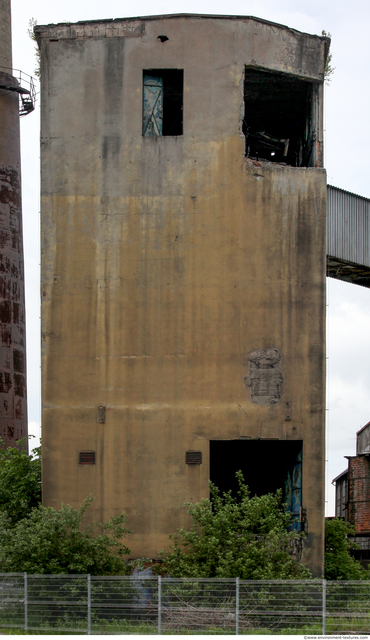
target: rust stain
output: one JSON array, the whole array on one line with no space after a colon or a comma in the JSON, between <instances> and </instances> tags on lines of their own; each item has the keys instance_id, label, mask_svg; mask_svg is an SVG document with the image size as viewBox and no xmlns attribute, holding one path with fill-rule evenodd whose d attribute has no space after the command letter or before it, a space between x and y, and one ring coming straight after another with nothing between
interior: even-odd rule
<instances>
[{"instance_id":1,"label":"rust stain","mask_svg":"<svg viewBox=\"0 0 370 640\"><path fill-rule=\"evenodd\" d=\"M25 325L23 251L20 173L18 169L0 164L0 364L0 435L8 446L15 444L17 440L25 436L27 432L26 378Z\"/></svg>"},{"instance_id":2,"label":"rust stain","mask_svg":"<svg viewBox=\"0 0 370 640\"><path fill-rule=\"evenodd\" d=\"M12 384L11 375L9 372L4 372L0 371L0 393L3 393L7 394L10 390L12 388Z\"/></svg>"}]
</instances>

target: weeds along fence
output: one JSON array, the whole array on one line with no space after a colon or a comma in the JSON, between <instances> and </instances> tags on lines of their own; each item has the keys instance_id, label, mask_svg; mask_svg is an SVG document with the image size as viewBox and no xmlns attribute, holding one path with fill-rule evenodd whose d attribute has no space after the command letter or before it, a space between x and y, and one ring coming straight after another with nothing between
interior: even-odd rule
<instances>
[{"instance_id":1,"label":"weeds along fence","mask_svg":"<svg viewBox=\"0 0 370 640\"><path fill-rule=\"evenodd\" d=\"M317 580L295 581L248 581L236 579L180 579L140 576L101 577L86 575L34 575L9 573L0 575L0 629L34 631L41 633L106 634L177 634L189 633L242 634L266 633L277 634L317 634L370 633L370 581L333 581Z\"/></svg>"}]
</instances>

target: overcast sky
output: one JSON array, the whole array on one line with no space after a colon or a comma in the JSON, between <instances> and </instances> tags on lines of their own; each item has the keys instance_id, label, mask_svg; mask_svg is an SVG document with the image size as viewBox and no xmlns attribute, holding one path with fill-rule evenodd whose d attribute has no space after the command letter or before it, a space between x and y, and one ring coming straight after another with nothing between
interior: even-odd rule
<instances>
[{"instance_id":1,"label":"overcast sky","mask_svg":"<svg viewBox=\"0 0 370 640\"><path fill-rule=\"evenodd\" d=\"M117 0L65 0L58 2L51 0L12 0L13 52L13 66L33 75L35 67L34 45L27 35L29 19L34 17L39 24L172 13L195 13L241 15L251 15L279 23L313 34L321 34L323 29L332 34L332 64L335 70L330 86L325 88L325 162L328 178L328 183L369 198L370 94L370 0L242 0L167 0L126 2ZM370 419L370 290L334 280L327 279L327 357L328 374L327 395L327 515L334 514L334 492L330 481L347 467L347 462L342 456L355 454L355 432ZM25 247L29 426L31 433L40 436L40 406L39 244L39 104L36 111L21 120L23 208Z\"/></svg>"}]
</instances>

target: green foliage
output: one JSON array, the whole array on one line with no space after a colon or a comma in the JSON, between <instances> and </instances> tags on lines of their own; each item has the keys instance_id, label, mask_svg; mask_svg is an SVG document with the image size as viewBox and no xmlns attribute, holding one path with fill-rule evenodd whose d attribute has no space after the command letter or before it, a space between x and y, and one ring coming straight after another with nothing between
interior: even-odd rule
<instances>
[{"instance_id":1,"label":"green foliage","mask_svg":"<svg viewBox=\"0 0 370 640\"><path fill-rule=\"evenodd\" d=\"M37 507L41 501L41 447L36 448L29 456L26 449L26 438L18 442L18 448L12 447L5 448L4 442L0 437L0 513L5 514L11 523L15 523L30 514L32 508Z\"/></svg>"},{"instance_id":2,"label":"green foliage","mask_svg":"<svg viewBox=\"0 0 370 640\"><path fill-rule=\"evenodd\" d=\"M163 555L163 563L160 567L160 571L174 577L215 577L222 578L239 577L243 579L302 579L311 577L309 570L294 560L288 551L301 540L300 534L287 531L291 518L290 514L286 513L281 502L281 492L251 498L240 470L236 475L239 485L238 498L233 497L230 491L221 495L217 487L210 483L211 499L204 499L199 503L186 505L194 523L194 527L188 531L181 529L169 537L173 542L170 554Z\"/></svg>"},{"instance_id":3,"label":"green foliage","mask_svg":"<svg viewBox=\"0 0 370 640\"><path fill-rule=\"evenodd\" d=\"M79 510L67 505L58 510L41 506L41 447L34 449L33 454L27 455L25 439L18 442L18 448L11 447L5 448L2 440L0 444L0 572L59 573L90 573L96 575L121 575L127 573L127 566L124 557L131 553L121 540L130 532L125 528L125 515L114 516L106 524L83 527L83 518L93 498L86 498Z\"/></svg>"},{"instance_id":4,"label":"green foliage","mask_svg":"<svg viewBox=\"0 0 370 640\"><path fill-rule=\"evenodd\" d=\"M121 575L127 573L127 569L124 556L131 553L121 540L130 532L125 528L125 514L112 517L107 523L92 526L82 529L82 521L86 511L93 498L86 498L78 510L64 504L60 510L40 506L32 510L29 516L13 524L4 512L0 516L0 572L21 572L26 571L33 574L80 573L98 575Z\"/></svg>"},{"instance_id":5,"label":"green foliage","mask_svg":"<svg viewBox=\"0 0 370 640\"><path fill-rule=\"evenodd\" d=\"M348 539L348 536L353 536L355 532L354 527L349 523L339 518L325 519L325 578L331 580L355 580L370 579L370 572L362 567L361 564L350 555L351 549L357 548L355 544Z\"/></svg>"},{"instance_id":6,"label":"green foliage","mask_svg":"<svg viewBox=\"0 0 370 640\"><path fill-rule=\"evenodd\" d=\"M325 65L324 74L325 82L328 86L330 84L331 78L336 68L331 66L332 56L330 52L330 44L329 42L329 47ZM331 38L331 33L324 30L322 30L322 36L326 37Z\"/></svg>"},{"instance_id":7,"label":"green foliage","mask_svg":"<svg viewBox=\"0 0 370 640\"><path fill-rule=\"evenodd\" d=\"M36 77L40 78L41 74L41 56L40 51L37 45L37 43L35 47L36 66L34 72ZM33 17L29 19L29 27L27 31L29 37L35 42L36 42L36 38L35 36L34 29L37 24L37 20Z\"/></svg>"}]
</instances>

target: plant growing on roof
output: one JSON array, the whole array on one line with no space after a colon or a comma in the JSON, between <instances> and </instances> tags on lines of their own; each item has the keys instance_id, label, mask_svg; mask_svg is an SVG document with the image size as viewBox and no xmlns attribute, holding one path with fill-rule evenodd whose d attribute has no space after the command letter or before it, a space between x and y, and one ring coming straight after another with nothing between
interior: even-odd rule
<instances>
[{"instance_id":1,"label":"plant growing on roof","mask_svg":"<svg viewBox=\"0 0 370 640\"><path fill-rule=\"evenodd\" d=\"M325 83L328 85L330 84L331 78L336 68L331 66L332 57L332 53L330 51L330 44L329 42L329 46L325 65L324 74ZM322 30L322 36L327 37L331 39L331 33L324 30Z\"/></svg>"},{"instance_id":2,"label":"plant growing on roof","mask_svg":"<svg viewBox=\"0 0 370 640\"><path fill-rule=\"evenodd\" d=\"M37 43L35 46L36 66L34 72L36 77L40 78L41 74L41 56L40 51L37 45ZM33 17L29 19L29 27L27 31L28 36L30 37L32 41L36 43L36 38L35 36L34 29L37 25L37 20Z\"/></svg>"}]
</instances>

